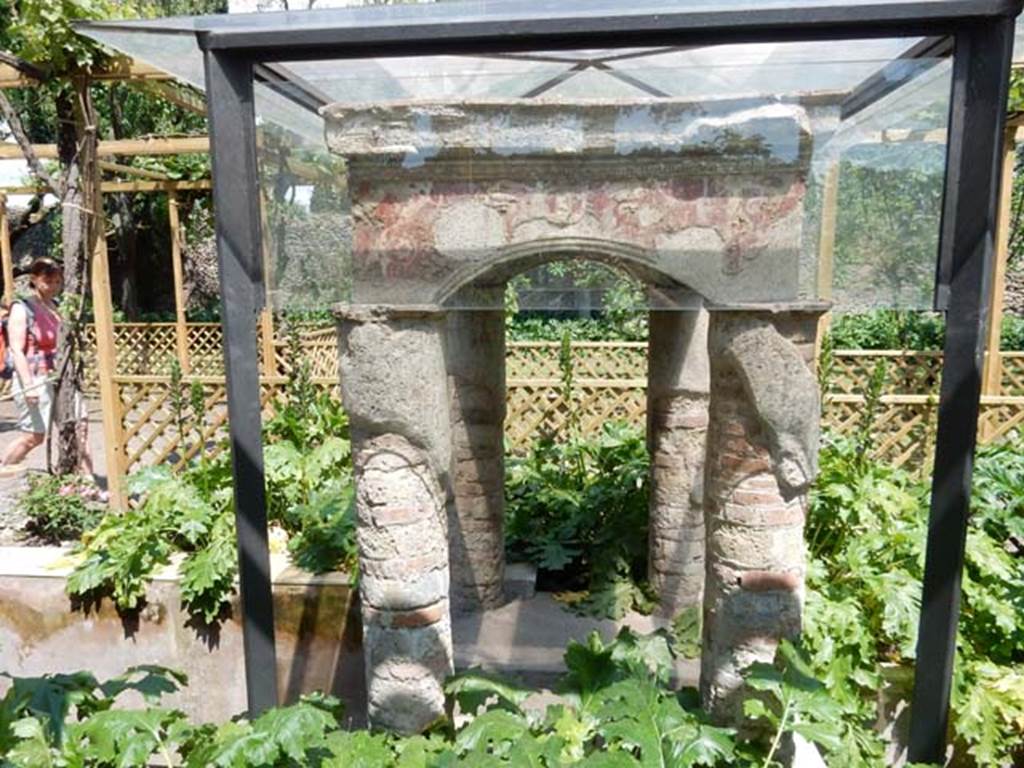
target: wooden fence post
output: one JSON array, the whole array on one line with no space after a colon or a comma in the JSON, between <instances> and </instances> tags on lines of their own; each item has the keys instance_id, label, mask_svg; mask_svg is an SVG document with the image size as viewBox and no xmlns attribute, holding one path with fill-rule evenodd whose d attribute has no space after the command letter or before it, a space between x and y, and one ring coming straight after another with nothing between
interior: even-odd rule
<instances>
[{"instance_id":1,"label":"wooden fence post","mask_svg":"<svg viewBox=\"0 0 1024 768\"><path fill-rule=\"evenodd\" d=\"M819 243L817 282L817 300L830 301L832 297L832 286L834 274L834 257L836 230L840 160L838 158L828 167L823 184L821 221ZM823 339L830 326L831 312L824 312L819 319L815 343L815 368L817 369Z\"/></svg>"},{"instance_id":2,"label":"wooden fence post","mask_svg":"<svg viewBox=\"0 0 1024 768\"><path fill-rule=\"evenodd\" d=\"M15 289L13 265L6 200L6 195L0 193L0 260L2 260L2 274L4 283L3 300L5 305L9 305L15 296Z\"/></svg>"},{"instance_id":3,"label":"wooden fence post","mask_svg":"<svg viewBox=\"0 0 1024 768\"><path fill-rule=\"evenodd\" d=\"M10 227L7 222L7 196L0 192L0 258L3 262L3 299L5 305L14 300L14 262L10 252Z\"/></svg>"},{"instance_id":4,"label":"wooden fence post","mask_svg":"<svg viewBox=\"0 0 1024 768\"><path fill-rule=\"evenodd\" d=\"M274 322L272 312L269 306L260 311L260 329L263 358L263 375L267 377L273 377L277 375L276 345L274 335Z\"/></svg>"},{"instance_id":5,"label":"wooden fence post","mask_svg":"<svg viewBox=\"0 0 1024 768\"><path fill-rule=\"evenodd\" d=\"M985 360L982 383L982 395L991 397L1001 395L1002 374L1001 329L1005 300L1005 283L1007 263L1009 255L1010 226L1017 134L1017 127L1008 127L1004 135L1002 178L1000 192L994 267L992 276ZM983 412L980 439L983 444L991 438L995 427L985 418Z\"/></svg>"},{"instance_id":6,"label":"wooden fence post","mask_svg":"<svg viewBox=\"0 0 1024 768\"><path fill-rule=\"evenodd\" d=\"M262 262L264 278L264 296L265 304L260 316L260 340L263 358L262 374L267 377L277 376L276 347L274 333L274 323L270 293L271 289L271 278L273 271L270 243L271 237L267 208L268 202L262 186L259 191L259 200L260 222L263 235L261 239L262 247Z\"/></svg>"},{"instance_id":7,"label":"wooden fence post","mask_svg":"<svg viewBox=\"0 0 1024 768\"><path fill-rule=\"evenodd\" d=\"M109 274L109 265L103 221L102 197L97 183L97 193L94 198L96 209L93 214L99 233L97 237L91 265L91 281L96 339L96 362L101 404L107 477L111 506L120 509L125 509L124 483L125 467L121 423L121 410L117 388L114 378L116 370L116 352L113 328L113 313Z\"/></svg>"},{"instance_id":8,"label":"wooden fence post","mask_svg":"<svg viewBox=\"0 0 1024 768\"><path fill-rule=\"evenodd\" d=\"M188 332L186 321L184 289L184 279L181 242L181 232L177 196L171 190L168 194L168 212L171 237L171 252L173 272L176 324L176 347L178 360L182 373L186 375L190 373L190 362Z\"/></svg>"}]
</instances>

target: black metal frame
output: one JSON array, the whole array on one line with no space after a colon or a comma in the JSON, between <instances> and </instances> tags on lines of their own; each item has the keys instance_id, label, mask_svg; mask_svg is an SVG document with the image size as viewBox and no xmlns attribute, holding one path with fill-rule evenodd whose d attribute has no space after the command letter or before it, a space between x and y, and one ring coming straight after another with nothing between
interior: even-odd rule
<instances>
[{"instance_id":1,"label":"black metal frame","mask_svg":"<svg viewBox=\"0 0 1024 768\"><path fill-rule=\"evenodd\" d=\"M252 85L254 66L294 60L442 54L505 54L522 51L859 38L885 36L953 37L955 41L953 86L939 269L948 290L947 328L914 693L910 759L916 762L940 762L944 749L978 411L987 296L994 244L1005 105L1015 18L1023 0L928 0L729 11L668 10L647 15L577 15L586 2L560 5L565 16L527 19L431 23L428 5L411 14L408 25L360 23L286 26L274 29L238 26L196 32L205 53L218 244L222 283L229 403L249 705L252 714L276 703L273 621L268 564L256 341L256 314L263 301L259 207Z\"/></svg>"},{"instance_id":2,"label":"black metal frame","mask_svg":"<svg viewBox=\"0 0 1024 768\"><path fill-rule=\"evenodd\" d=\"M981 383L1002 161L1002 147L1014 22L1006 20L965 24L956 34L946 174L939 262L949 276L945 342L917 652L909 760L921 763L943 763L958 618Z\"/></svg>"},{"instance_id":3,"label":"black metal frame","mask_svg":"<svg viewBox=\"0 0 1024 768\"><path fill-rule=\"evenodd\" d=\"M226 382L239 561L239 575L248 708L251 715L277 705L276 658L268 541L260 391L256 329L258 313L264 302L254 105L252 63L244 57L207 54L205 61L209 129L212 143L213 196L222 305Z\"/></svg>"}]
</instances>

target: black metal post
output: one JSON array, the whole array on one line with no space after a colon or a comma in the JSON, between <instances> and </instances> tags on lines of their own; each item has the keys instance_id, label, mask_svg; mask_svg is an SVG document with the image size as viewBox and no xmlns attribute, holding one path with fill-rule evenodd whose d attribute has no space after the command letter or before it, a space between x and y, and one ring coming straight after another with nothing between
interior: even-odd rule
<instances>
[{"instance_id":1,"label":"black metal post","mask_svg":"<svg viewBox=\"0 0 1024 768\"><path fill-rule=\"evenodd\" d=\"M962 24L956 33L940 260L949 278L945 344L915 676L908 760L918 763L943 763L961 591L961 581L978 419L988 295L995 238L1002 143L1013 36L1013 19L1008 17Z\"/></svg>"},{"instance_id":2,"label":"black metal post","mask_svg":"<svg viewBox=\"0 0 1024 768\"><path fill-rule=\"evenodd\" d=\"M239 573L248 711L251 717L277 704L276 658L267 530L266 500L261 427L261 404L257 346L257 316L264 303L253 90L251 62L243 56L207 51L205 59L209 129L211 138L213 190L222 304L222 319L239 562Z\"/></svg>"}]
</instances>

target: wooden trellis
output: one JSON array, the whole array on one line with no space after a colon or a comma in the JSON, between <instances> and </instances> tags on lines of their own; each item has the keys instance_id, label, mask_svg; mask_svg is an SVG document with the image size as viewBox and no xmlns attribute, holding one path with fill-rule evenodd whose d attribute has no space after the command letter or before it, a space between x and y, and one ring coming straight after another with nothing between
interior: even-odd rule
<instances>
[{"instance_id":1,"label":"wooden trellis","mask_svg":"<svg viewBox=\"0 0 1024 768\"><path fill-rule=\"evenodd\" d=\"M824 424L836 432L849 434L860 428L864 398L871 376L879 365L885 365L882 403L872 426L877 455L898 465L915 464L928 454L941 366L941 353L934 351L849 351L834 352L828 377ZM115 379L121 406L117 417L124 439L125 471L179 457L179 438L166 401L172 363L180 354L176 323L148 324L121 323L114 326L117 368ZM584 432L591 432L610 419L623 419L642 427L645 418L646 344L642 342L573 342L574 408ZM508 400L507 435L512 448L520 451L541 435L564 433L570 409L562 396L558 342L509 342L507 358ZM193 374L200 377L208 391L210 437L223 434L226 412L223 402L223 356L221 327L213 323L195 323L185 326L186 352ZM1001 356L1001 393L982 397L982 442L1003 439L1024 428L1024 352L1003 352ZM301 354L317 386L336 387L338 367L334 327L312 327L300 329ZM284 332L273 339L274 365L267 386L272 402L290 368ZM87 349L94 348L95 330L89 325L82 332ZM95 392L95 364L86 364L87 380ZM260 344L261 360L267 346Z\"/></svg>"},{"instance_id":2,"label":"wooden trellis","mask_svg":"<svg viewBox=\"0 0 1024 768\"><path fill-rule=\"evenodd\" d=\"M159 326L137 331L128 325L114 326L106 238L98 237L90 263L90 277L95 323L84 335L83 341L88 351L85 386L99 390L111 503L122 508L125 501L122 480L130 465L125 462L124 439L118 421L118 392L113 377L123 368L145 369L157 373L169 372L170 363L161 356L167 337L174 342L175 355L184 369L188 371L188 359L182 356L187 346L181 337L184 326L184 298L182 285L181 236L175 194L179 189L209 189L209 180L192 181L152 180L149 172L114 163L99 161L90 188L98 200L106 192L163 192L170 197L169 213L172 236L172 265L175 278L175 302L178 321L163 339ZM116 154L177 154L207 150L208 142L201 136L200 141L174 138L100 143L97 149L97 156ZM0 205L0 258L5 285L5 300L13 298L14 274L4 205ZM105 168L147 177L124 182L102 180L99 172ZM31 186L3 188L0 194L45 193L47 189ZM51 145L36 145L35 150L38 157L56 157L56 148ZM102 217L102 205L94 205L93 217ZM7 145L1 154L16 151L20 157L21 149ZM118 339L118 333L129 337Z\"/></svg>"},{"instance_id":3,"label":"wooden trellis","mask_svg":"<svg viewBox=\"0 0 1024 768\"><path fill-rule=\"evenodd\" d=\"M121 367L114 376L119 402L117 420L122 434L126 471L163 462L178 465L201 449L212 452L222 450L227 418L225 402L220 327L214 324L188 324L188 350L194 374L183 379L181 397L186 403L192 380L203 385L206 412L198 425L189 411L183 436L172 404L169 368L176 354L174 324L155 325L149 339L144 339L146 325L118 327L114 337L147 353L116 355ZM582 433L593 433L610 420L625 420L642 428L646 419L646 344L642 342L574 342L571 346L573 381L571 404L565 399L560 371L561 345L557 342L508 342L506 361L508 396L506 432L511 450L522 451L540 436L565 434L571 411L577 416ZM852 350L835 352L824 398L823 426L842 435L869 428L875 455L897 466L918 466L930 456L942 353ZM1024 430L1024 352L1002 353L1003 394L982 396L980 437L984 443L1004 439ZM337 348L334 327L306 327L299 330L300 353L316 386L337 391ZM275 372L264 379L264 411L269 414L282 393L291 364L286 334L279 331L273 341ZM871 375L881 363L886 371L880 403L865 426L865 395ZM169 372L157 375L138 366L156 361Z\"/></svg>"},{"instance_id":4,"label":"wooden trellis","mask_svg":"<svg viewBox=\"0 0 1024 768\"><path fill-rule=\"evenodd\" d=\"M211 458L226 449L227 423L226 389L223 377L184 377L179 390L180 405L176 405L171 381L167 377L144 376L119 376L115 378L119 393L118 419L124 438L124 454L129 472L148 466L167 464L176 469L202 452ZM277 402L284 392L285 379L280 376L263 381L262 400L264 416L271 417ZM201 384L203 395L203 409L198 413L191 408L190 391L194 383ZM326 388L336 388L336 383L321 382L317 385Z\"/></svg>"},{"instance_id":5,"label":"wooden trellis","mask_svg":"<svg viewBox=\"0 0 1024 768\"><path fill-rule=\"evenodd\" d=\"M646 377L647 342L591 341L572 342L573 373L576 378L610 379L633 379ZM505 374L511 379L557 378L560 374L559 361L560 342L509 342Z\"/></svg>"},{"instance_id":6,"label":"wooden trellis","mask_svg":"<svg viewBox=\"0 0 1024 768\"><path fill-rule=\"evenodd\" d=\"M999 394L1006 396L1024 396L1024 352L1014 352L1001 354L1001 381Z\"/></svg>"},{"instance_id":7,"label":"wooden trellis","mask_svg":"<svg viewBox=\"0 0 1024 768\"><path fill-rule=\"evenodd\" d=\"M884 367L885 382L884 391L889 394L924 394L937 393L942 369L942 353L937 351L888 351L882 350L860 351L836 352L831 360L831 368L826 373L828 391L844 394L864 394L871 378L879 366Z\"/></svg>"}]
</instances>

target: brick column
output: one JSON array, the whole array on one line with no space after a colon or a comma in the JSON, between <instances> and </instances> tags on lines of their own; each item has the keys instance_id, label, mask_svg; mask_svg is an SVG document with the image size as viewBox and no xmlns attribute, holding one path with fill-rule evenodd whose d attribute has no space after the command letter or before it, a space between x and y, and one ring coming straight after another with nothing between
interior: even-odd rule
<instances>
[{"instance_id":1,"label":"brick column","mask_svg":"<svg viewBox=\"0 0 1024 768\"><path fill-rule=\"evenodd\" d=\"M703 591L705 532L703 505L703 474L708 415L709 366L707 348L708 313L703 309L698 311L650 311L649 316L647 414L647 440L651 463L651 473L648 578L659 600L659 612L671 616L683 609L700 603Z\"/></svg>"},{"instance_id":2,"label":"brick column","mask_svg":"<svg viewBox=\"0 0 1024 768\"><path fill-rule=\"evenodd\" d=\"M816 473L820 415L819 389L811 368L819 310L815 307L794 311L712 311L710 325L711 397L704 495L707 547L701 689L704 706L723 721L739 716L741 671L755 661L771 662L779 639L796 637L800 632L805 566L803 527L809 488Z\"/></svg>"},{"instance_id":3,"label":"brick column","mask_svg":"<svg viewBox=\"0 0 1024 768\"><path fill-rule=\"evenodd\" d=\"M442 680L452 672L447 525L450 455L448 396L444 355L445 317L434 307L388 308L339 308L339 350L342 398L350 419L356 491L357 531L369 718L372 725L407 733L418 731L443 714Z\"/></svg>"},{"instance_id":4,"label":"brick column","mask_svg":"<svg viewBox=\"0 0 1024 768\"><path fill-rule=\"evenodd\" d=\"M504 557L504 451L503 434L506 406L505 383L505 345L504 312L499 310L449 311L446 346L452 434L452 471L453 499L449 509L449 546L451 554L453 611L498 607L503 601ZM501 296L495 306L502 307Z\"/></svg>"}]
</instances>

